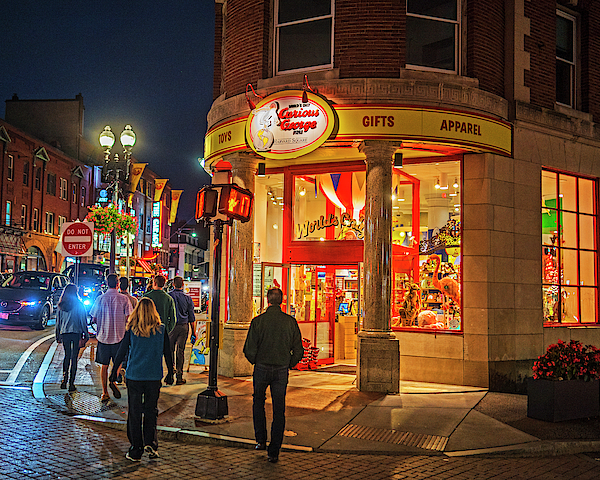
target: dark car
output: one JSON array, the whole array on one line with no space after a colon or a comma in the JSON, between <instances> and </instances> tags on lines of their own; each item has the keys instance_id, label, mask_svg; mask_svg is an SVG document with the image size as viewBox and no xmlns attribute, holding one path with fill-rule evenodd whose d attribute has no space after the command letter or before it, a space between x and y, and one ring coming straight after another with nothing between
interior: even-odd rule
<instances>
[{"instance_id":1,"label":"dark car","mask_svg":"<svg viewBox=\"0 0 600 480\"><path fill-rule=\"evenodd\" d=\"M69 283L69 279L64 275L56 273L33 271L26 271L7 275L7 279L3 282L0 291L0 320L12 324L18 324L27 325L36 330L42 330L47 326L50 318L55 314L56 308L65 286Z\"/></svg>"},{"instance_id":2,"label":"dark car","mask_svg":"<svg viewBox=\"0 0 600 480\"><path fill-rule=\"evenodd\" d=\"M94 264L80 263L77 278L76 277L76 265L71 265L64 270L63 274L69 278L70 282L76 284L79 288L79 294L87 310L90 310L96 298L107 289L106 280L106 276L108 273L108 266Z\"/></svg>"}]
</instances>

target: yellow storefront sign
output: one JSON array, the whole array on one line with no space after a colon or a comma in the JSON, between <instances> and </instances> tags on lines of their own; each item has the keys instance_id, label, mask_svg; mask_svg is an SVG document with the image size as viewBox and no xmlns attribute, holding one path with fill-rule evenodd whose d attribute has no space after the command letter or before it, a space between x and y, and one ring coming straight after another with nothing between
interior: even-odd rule
<instances>
[{"instance_id":1,"label":"yellow storefront sign","mask_svg":"<svg viewBox=\"0 0 600 480\"><path fill-rule=\"evenodd\" d=\"M471 151L495 153L512 157L512 125L508 122L475 113L431 107L417 107L394 105L335 105L334 109L338 125L337 132L328 140L333 141L386 140L403 142L410 149L410 143L437 143L462 147ZM245 140L245 127L247 117L240 117L214 126L205 136L205 159L209 160L234 151L250 149Z\"/></svg>"}]
</instances>

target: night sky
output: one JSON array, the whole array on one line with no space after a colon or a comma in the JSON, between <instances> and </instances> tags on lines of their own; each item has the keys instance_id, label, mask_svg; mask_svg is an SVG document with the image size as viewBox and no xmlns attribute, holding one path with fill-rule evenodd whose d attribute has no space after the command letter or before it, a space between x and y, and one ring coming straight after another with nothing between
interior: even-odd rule
<instances>
[{"instance_id":1,"label":"night sky","mask_svg":"<svg viewBox=\"0 0 600 480\"><path fill-rule=\"evenodd\" d=\"M206 132L206 116L212 102L212 85L214 34L214 0L196 0L125 2L107 0L99 2L64 0L3 0L0 24L0 116L4 118L4 102L16 93L20 99L73 99L81 92L84 102L84 138L95 144L105 124L111 126L117 138L125 124L131 124L138 137L133 153L137 161L146 163L162 177L169 178L172 188L184 190L178 216L182 221L193 217L193 205L196 191L211 178L199 166L197 159L203 156L203 139ZM119 139L112 151L120 153Z\"/></svg>"}]
</instances>

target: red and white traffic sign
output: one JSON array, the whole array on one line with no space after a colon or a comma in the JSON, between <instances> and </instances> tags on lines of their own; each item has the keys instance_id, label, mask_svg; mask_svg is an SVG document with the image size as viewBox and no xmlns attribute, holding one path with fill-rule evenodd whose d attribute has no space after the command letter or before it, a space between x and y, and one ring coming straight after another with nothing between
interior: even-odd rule
<instances>
[{"instance_id":1,"label":"red and white traffic sign","mask_svg":"<svg viewBox=\"0 0 600 480\"><path fill-rule=\"evenodd\" d=\"M94 226L93 222L66 222L62 224L61 233L61 240L64 253L68 256L78 257L79 256L88 256L93 254L93 236Z\"/></svg>"}]
</instances>

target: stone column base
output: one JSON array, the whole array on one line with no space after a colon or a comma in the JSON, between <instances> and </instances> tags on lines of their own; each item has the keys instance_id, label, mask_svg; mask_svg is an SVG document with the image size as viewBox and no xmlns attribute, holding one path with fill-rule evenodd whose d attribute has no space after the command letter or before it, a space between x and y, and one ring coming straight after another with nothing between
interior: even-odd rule
<instances>
[{"instance_id":1,"label":"stone column base","mask_svg":"<svg viewBox=\"0 0 600 480\"><path fill-rule=\"evenodd\" d=\"M381 333L359 332L358 337L357 378L357 386L360 391L394 393L399 393L400 382L399 378L400 364L399 340L389 334Z\"/></svg>"},{"instance_id":2,"label":"stone column base","mask_svg":"<svg viewBox=\"0 0 600 480\"><path fill-rule=\"evenodd\" d=\"M232 378L238 376L250 376L253 372L253 366L248 362L243 353L243 349L249 328L249 324L230 324L228 323L224 325L222 342L219 352L219 363L218 374Z\"/></svg>"}]
</instances>

